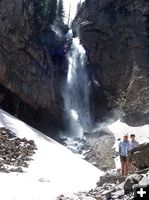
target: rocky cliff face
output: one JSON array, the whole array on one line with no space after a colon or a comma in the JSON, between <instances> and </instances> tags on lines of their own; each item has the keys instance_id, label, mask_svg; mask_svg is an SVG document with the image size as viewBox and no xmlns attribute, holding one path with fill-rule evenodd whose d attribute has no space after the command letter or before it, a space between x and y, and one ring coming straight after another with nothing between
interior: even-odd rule
<instances>
[{"instance_id":1,"label":"rocky cliff face","mask_svg":"<svg viewBox=\"0 0 149 200\"><path fill-rule=\"evenodd\" d=\"M36 5L36 1L32 0L2 0L0 3L0 84L4 86L17 96L29 107L37 111L36 114L42 116L42 112L46 112L46 116L49 114L54 121L60 122L62 118L62 105L61 107L62 101L61 92L60 92L65 74L65 54L64 49L65 41L58 38L55 33L51 30L38 30L35 25L35 18L34 14ZM9 93L3 91L1 95L1 100L4 100L3 94L5 96ZM47 119L47 123L51 123L48 120L48 116ZM45 119L43 116L43 122ZM32 113L31 111L28 115Z\"/></svg>"},{"instance_id":2,"label":"rocky cliff face","mask_svg":"<svg viewBox=\"0 0 149 200\"><path fill-rule=\"evenodd\" d=\"M79 11L73 25L74 27L74 31L78 31L83 45L86 49L90 65L90 72L93 81L92 88L93 89L92 96L92 102L95 118L98 119L103 112L108 113L113 109L118 107L125 112L124 121L131 125L140 125L149 123L149 65L148 61L149 51L149 2L146 0L134 0L136 1L128 0L123 1L115 0L86 0L82 7Z\"/></svg>"}]
</instances>

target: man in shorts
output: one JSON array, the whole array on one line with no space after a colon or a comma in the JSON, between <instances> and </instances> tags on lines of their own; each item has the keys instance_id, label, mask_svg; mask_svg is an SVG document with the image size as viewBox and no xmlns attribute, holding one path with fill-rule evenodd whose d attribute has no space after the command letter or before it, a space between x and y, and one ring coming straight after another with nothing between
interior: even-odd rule
<instances>
[{"instance_id":1,"label":"man in shorts","mask_svg":"<svg viewBox=\"0 0 149 200\"><path fill-rule=\"evenodd\" d=\"M121 173L123 177L126 177L128 174L128 152L130 144L130 142L128 140L128 134L124 134L123 139L124 140L119 143L119 152L121 164Z\"/></svg>"}]
</instances>

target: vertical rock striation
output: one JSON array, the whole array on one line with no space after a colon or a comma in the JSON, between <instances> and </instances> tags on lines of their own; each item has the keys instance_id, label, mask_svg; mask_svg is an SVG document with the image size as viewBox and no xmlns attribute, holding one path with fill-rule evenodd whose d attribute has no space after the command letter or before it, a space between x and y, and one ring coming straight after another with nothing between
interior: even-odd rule
<instances>
[{"instance_id":1,"label":"vertical rock striation","mask_svg":"<svg viewBox=\"0 0 149 200\"><path fill-rule=\"evenodd\" d=\"M65 42L63 39L59 39L53 31L49 28L42 30L37 29L36 24L35 16L36 0L2 0L0 3L0 84L4 86L17 96L30 107L41 111L37 114L42 116L42 111L48 113L54 121L58 122L62 121L62 104L61 89L63 81L65 74L65 55L64 48ZM47 124L51 122L49 121L47 116ZM43 119L44 122L44 116Z\"/></svg>"},{"instance_id":2,"label":"vertical rock striation","mask_svg":"<svg viewBox=\"0 0 149 200\"><path fill-rule=\"evenodd\" d=\"M82 7L79 11L73 23L74 31L78 31L83 45L86 49L90 65L90 72L93 80L92 89L93 89L92 96L92 102L94 113L96 119L101 117L101 113L108 113L115 108L119 107L124 111L125 115L123 119L126 122L131 125L140 125L149 123L149 65L148 61L149 53L149 2L146 0L127 0L123 1L117 0L86 0Z\"/></svg>"}]
</instances>

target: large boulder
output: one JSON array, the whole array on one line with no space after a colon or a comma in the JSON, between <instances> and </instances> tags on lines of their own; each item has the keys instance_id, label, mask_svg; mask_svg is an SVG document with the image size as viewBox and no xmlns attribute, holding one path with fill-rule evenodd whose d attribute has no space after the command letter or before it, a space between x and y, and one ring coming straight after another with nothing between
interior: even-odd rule
<instances>
[{"instance_id":1,"label":"large boulder","mask_svg":"<svg viewBox=\"0 0 149 200\"><path fill-rule=\"evenodd\" d=\"M134 1L130 0L121 1L117 0L87 0L79 11L77 16L73 23L74 31L80 35L81 41L86 50L89 62L88 70L92 80L92 94L91 98L92 102L92 108L96 120L102 117L119 107L120 111L124 112L125 116L123 119L127 124L135 126L149 123L149 65L148 61L149 43L149 2L145 0L138 0Z\"/></svg>"},{"instance_id":2,"label":"large boulder","mask_svg":"<svg viewBox=\"0 0 149 200\"><path fill-rule=\"evenodd\" d=\"M143 144L131 150L130 155L131 158L130 159L132 160L132 164L134 164L138 169L142 169L147 168L149 167L149 143L145 144Z\"/></svg>"}]
</instances>

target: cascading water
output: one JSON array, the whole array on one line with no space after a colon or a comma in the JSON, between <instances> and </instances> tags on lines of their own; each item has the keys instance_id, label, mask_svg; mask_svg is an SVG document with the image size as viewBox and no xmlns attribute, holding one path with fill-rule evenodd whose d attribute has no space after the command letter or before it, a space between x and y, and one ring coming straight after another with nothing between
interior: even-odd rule
<instances>
[{"instance_id":1,"label":"cascading water","mask_svg":"<svg viewBox=\"0 0 149 200\"><path fill-rule=\"evenodd\" d=\"M65 89L64 94L64 99L66 118L67 125L68 127L69 135L77 137L82 137L84 131L89 131L91 124L90 110L89 101L89 83L86 68L85 69L86 61L86 53L80 42L78 37L72 39L72 45L70 50L68 54L68 62L69 64L68 69L67 80Z\"/></svg>"}]
</instances>

